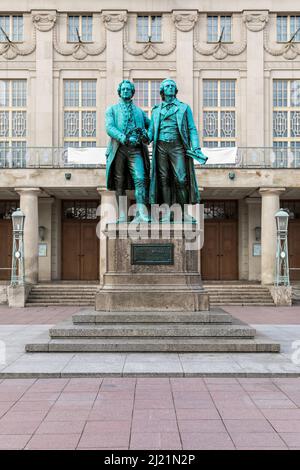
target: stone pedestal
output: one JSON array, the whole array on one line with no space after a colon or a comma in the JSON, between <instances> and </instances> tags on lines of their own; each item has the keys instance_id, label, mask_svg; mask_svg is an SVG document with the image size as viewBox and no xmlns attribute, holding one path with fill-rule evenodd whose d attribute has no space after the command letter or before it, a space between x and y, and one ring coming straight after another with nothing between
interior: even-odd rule
<instances>
[{"instance_id":1,"label":"stone pedestal","mask_svg":"<svg viewBox=\"0 0 300 470\"><path fill-rule=\"evenodd\" d=\"M209 297L203 288L199 270L200 264L200 249L189 249L195 228L191 225L183 230L181 226L172 225L168 234L163 225L151 226L151 230L156 233L156 239L151 238L150 225L144 223L140 228L140 238L135 239L127 236L126 224L107 224L105 232L106 238L106 271L103 277L103 283L96 295L95 310L102 311L204 311L209 310Z\"/></svg>"},{"instance_id":2,"label":"stone pedestal","mask_svg":"<svg viewBox=\"0 0 300 470\"><path fill-rule=\"evenodd\" d=\"M290 286L273 286L269 287L272 297L276 306L291 306L292 304L292 287Z\"/></svg>"},{"instance_id":3,"label":"stone pedestal","mask_svg":"<svg viewBox=\"0 0 300 470\"><path fill-rule=\"evenodd\" d=\"M18 285L14 286L10 285L7 289L8 303L9 307L14 307L21 308L25 307L26 301L29 294L30 290L31 287L26 285Z\"/></svg>"}]
</instances>

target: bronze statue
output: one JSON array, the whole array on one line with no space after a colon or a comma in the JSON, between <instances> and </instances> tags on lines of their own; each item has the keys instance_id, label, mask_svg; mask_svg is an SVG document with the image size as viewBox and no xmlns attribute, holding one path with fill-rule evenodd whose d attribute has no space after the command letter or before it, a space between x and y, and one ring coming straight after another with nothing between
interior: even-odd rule
<instances>
[{"instance_id":1,"label":"bronze statue","mask_svg":"<svg viewBox=\"0 0 300 470\"><path fill-rule=\"evenodd\" d=\"M175 82L168 78L161 83L160 90L162 103L153 107L150 127L148 132L149 140L153 142L153 149L149 199L151 204L155 203L159 204L166 203L169 207L174 203L179 203L183 209L184 220L190 222L194 221L184 210L184 205L199 203L200 199L195 173L193 158L204 165L207 159L202 153L199 142L198 134L190 107L176 98L178 90ZM169 214L166 218L168 221Z\"/></svg>"},{"instance_id":2,"label":"bronze statue","mask_svg":"<svg viewBox=\"0 0 300 470\"><path fill-rule=\"evenodd\" d=\"M106 129L107 133L111 138L106 153L107 158L106 167L106 184L108 189L116 191L117 200L119 203L119 196L125 195L126 189L134 189L138 214L135 219L136 222L149 222L149 218L146 206L148 202L149 179L150 165L147 145L148 141L147 130L149 126L150 122L144 111L137 107L132 100L135 90L134 84L128 80L123 80L118 87L118 93L121 101L117 104L109 107L106 111ZM119 207L119 215L118 222L125 222L127 218L126 212Z\"/></svg>"}]
</instances>

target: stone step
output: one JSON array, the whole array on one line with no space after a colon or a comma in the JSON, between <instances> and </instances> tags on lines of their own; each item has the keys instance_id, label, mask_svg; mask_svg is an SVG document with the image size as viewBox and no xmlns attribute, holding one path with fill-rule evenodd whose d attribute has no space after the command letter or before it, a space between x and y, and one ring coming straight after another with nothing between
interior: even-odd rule
<instances>
[{"instance_id":1,"label":"stone step","mask_svg":"<svg viewBox=\"0 0 300 470\"><path fill-rule=\"evenodd\" d=\"M125 323L121 324L74 325L71 320L65 320L49 330L50 337L53 339L62 338L90 338L125 337L156 337L160 338L165 337L215 337L252 338L256 335L256 330L248 325L244 324L212 324L208 325L202 324L192 324L186 323L168 324L162 323L158 324L142 323L129 324Z\"/></svg>"},{"instance_id":2,"label":"stone step","mask_svg":"<svg viewBox=\"0 0 300 470\"><path fill-rule=\"evenodd\" d=\"M95 294L82 294L74 293L70 294L64 293L60 294L60 293L53 294L41 293L31 293L29 297L33 299L38 298L50 298L48 299L55 298L75 298L73 299L80 298L89 298L93 299L95 298Z\"/></svg>"},{"instance_id":3,"label":"stone step","mask_svg":"<svg viewBox=\"0 0 300 470\"><path fill-rule=\"evenodd\" d=\"M88 310L73 314L72 319L74 324L86 324L109 323L156 323L185 323L189 322L194 323L232 323L232 316L221 309L215 309L214 311L196 312L101 312L93 310Z\"/></svg>"},{"instance_id":4,"label":"stone step","mask_svg":"<svg viewBox=\"0 0 300 470\"><path fill-rule=\"evenodd\" d=\"M93 305L95 303L91 302L87 302L83 301L79 303L78 301L74 302L70 301L66 302L51 302L53 303L47 302L29 302L27 301L25 305L27 306L25 307L39 307L58 306L82 306L88 307Z\"/></svg>"},{"instance_id":5,"label":"stone step","mask_svg":"<svg viewBox=\"0 0 300 470\"><path fill-rule=\"evenodd\" d=\"M50 339L48 335L43 335L35 341L26 345L26 352L127 352L200 352L223 353L227 352L246 353L260 352L265 353L269 352L276 353L280 352L280 345L261 335L254 339L199 338L178 337L174 338L131 338L127 337L117 338L113 338L89 339L85 338L79 339Z\"/></svg>"}]
</instances>

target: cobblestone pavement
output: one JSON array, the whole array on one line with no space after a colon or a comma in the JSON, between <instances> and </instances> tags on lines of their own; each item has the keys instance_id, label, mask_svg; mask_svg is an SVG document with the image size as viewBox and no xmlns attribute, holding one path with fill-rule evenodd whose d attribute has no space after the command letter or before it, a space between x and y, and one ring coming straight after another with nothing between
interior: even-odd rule
<instances>
[{"instance_id":1,"label":"cobblestone pavement","mask_svg":"<svg viewBox=\"0 0 300 470\"><path fill-rule=\"evenodd\" d=\"M62 378L58 379L5 379L0 382L0 449L150 449L291 449L300 449L300 378L141 378Z\"/></svg>"}]
</instances>

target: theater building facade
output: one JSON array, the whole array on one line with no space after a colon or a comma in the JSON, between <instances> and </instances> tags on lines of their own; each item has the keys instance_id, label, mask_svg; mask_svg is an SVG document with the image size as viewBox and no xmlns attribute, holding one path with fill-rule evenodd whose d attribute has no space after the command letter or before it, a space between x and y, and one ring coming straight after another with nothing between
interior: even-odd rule
<instances>
[{"instance_id":1,"label":"theater building facade","mask_svg":"<svg viewBox=\"0 0 300 470\"><path fill-rule=\"evenodd\" d=\"M203 279L213 281L258 281L265 285L274 283L276 232L274 214L279 207L289 209L289 257L292 280L300 279L300 253L300 15L295 10L295 0L245 0L242 7L232 0L170 2L166 0L103 0L43 1L43 11L39 0L1 0L0 12L0 284L9 283L12 252L12 213L18 206L25 212L25 261L27 282L33 284L46 281L98 281L101 244L96 236L97 208L105 194L105 160L93 164L75 163L68 159L68 149L97 148L102 156L107 140L104 121L106 107L118 101L117 86L124 77L135 82L135 103L150 115L152 107L160 101L159 84L166 76L176 80L179 89L178 98L192 107L202 147L237 148L236 164L218 164L195 168L205 215L205 240L201 255Z\"/></svg>"}]
</instances>

